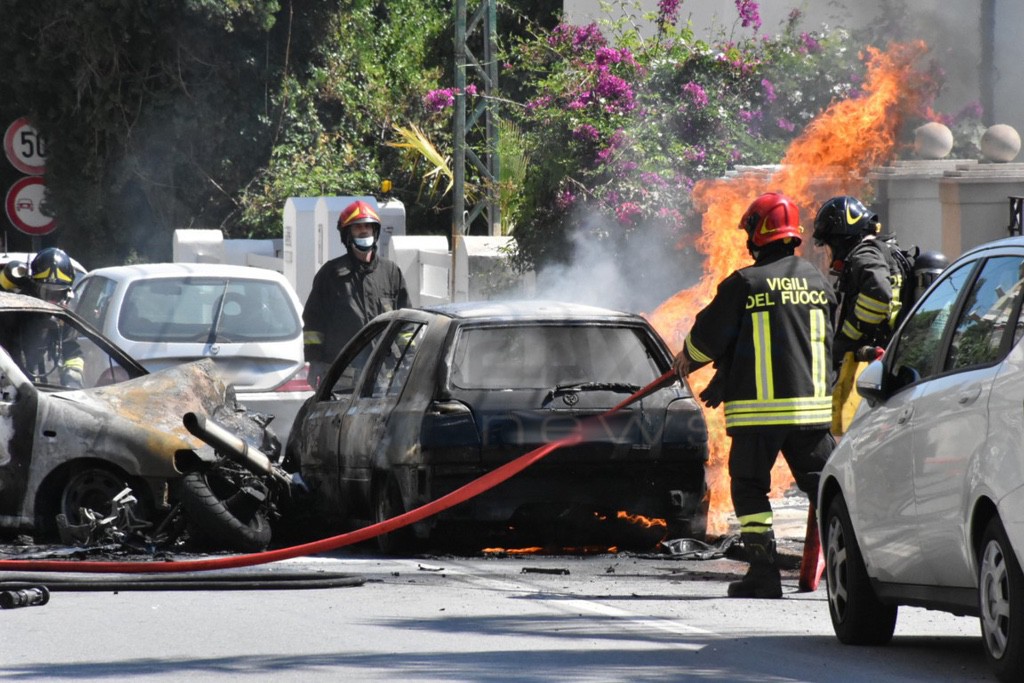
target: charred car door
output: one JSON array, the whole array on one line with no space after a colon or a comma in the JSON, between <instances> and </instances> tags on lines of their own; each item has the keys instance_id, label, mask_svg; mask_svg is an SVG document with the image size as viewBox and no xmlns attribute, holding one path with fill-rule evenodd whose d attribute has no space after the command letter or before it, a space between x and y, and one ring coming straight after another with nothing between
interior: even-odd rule
<instances>
[{"instance_id":1,"label":"charred car door","mask_svg":"<svg viewBox=\"0 0 1024 683\"><path fill-rule=\"evenodd\" d=\"M302 476L317 493L325 508L323 512L331 516L345 517L351 501L341 487L341 473L346 464L341 461L339 447L345 418L362 379L368 362L387 330L387 321L368 325L345 347L325 376L298 425Z\"/></svg>"},{"instance_id":2,"label":"charred car door","mask_svg":"<svg viewBox=\"0 0 1024 683\"><path fill-rule=\"evenodd\" d=\"M343 417L338 449L342 489L359 495L360 500L369 501L374 470L385 470L404 453L409 452L419 437L419 424L407 433L393 433L389 428L389 423L404 390L426 326L423 322L396 320L388 330L370 361L368 371Z\"/></svg>"}]
</instances>

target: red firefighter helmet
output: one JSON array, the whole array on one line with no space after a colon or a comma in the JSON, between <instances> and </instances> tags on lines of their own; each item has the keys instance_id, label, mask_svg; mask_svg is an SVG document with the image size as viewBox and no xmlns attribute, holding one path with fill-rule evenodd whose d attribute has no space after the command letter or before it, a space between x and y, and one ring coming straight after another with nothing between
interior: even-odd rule
<instances>
[{"instance_id":1,"label":"red firefighter helmet","mask_svg":"<svg viewBox=\"0 0 1024 683\"><path fill-rule=\"evenodd\" d=\"M802 230L799 220L799 210L791 200L780 193L772 192L760 195L753 201L741 219L739 227L747 233L749 241L756 249L777 241L791 238L796 240L796 244L800 244Z\"/></svg>"},{"instance_id":2,"label":"red firefighter helmet","mask_svg":"<svg viewBox=\"0 0 1024 683\"><path fill-rule=\"evenodd\" d=\"M379 217L375 210L367 203L360 200L353 202L343 209L339 215L337 227L342 231L355 224L368 223L374 224L379 228L381 222Z\"/></svg>"},{"instance_id":3,"label":"red firefighter helmet","mask_svg":"<svg viewBox=\"0 0 1024 683\"><path fill-rule=\"evenodd\" d=\"M337 225L342 242L347 248L351 248L354 241L350 227L357 224L370 224L373 229L373 239L371 243L375 244L379 238L381 229L381 224L379 216L372 206L362 200L357 200L348 205L340 212ZM373 245L359 247L363 249L369 249Z\"/></svg>"}]
</instances>

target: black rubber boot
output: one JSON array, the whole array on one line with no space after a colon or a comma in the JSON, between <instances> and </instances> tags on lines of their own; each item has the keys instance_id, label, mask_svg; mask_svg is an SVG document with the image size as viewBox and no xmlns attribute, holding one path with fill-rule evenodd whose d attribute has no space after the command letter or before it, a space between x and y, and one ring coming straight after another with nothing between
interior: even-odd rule
<instances>
[{"instance_id":1,"label":"black rubber boot","mask_svg":"<svg viewBox=\"0 0 1024 683\"><path fill-rule=\"evenodd\" d=\"M741 533L741 541L748 555L750 568L742 580L728 584L728 597L771 599L781 598L782 594L780 572L778 566L775 540L773 531L762 533Z\"/></svg>"}]
</instances>

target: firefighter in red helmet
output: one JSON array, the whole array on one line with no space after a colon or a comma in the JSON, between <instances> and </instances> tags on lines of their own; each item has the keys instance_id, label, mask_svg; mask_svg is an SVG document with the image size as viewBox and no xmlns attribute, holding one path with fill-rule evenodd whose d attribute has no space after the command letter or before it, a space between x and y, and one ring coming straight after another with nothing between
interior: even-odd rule
<instances>
[{"instance_id":1,"label":"firefighter in red helmet","mask_svg":"<svg viewBox=\"0 0 1024 683\"><path fill-rule=\"evenodd\" d=\"M836 443L830 433L832 368L830 356L833 335L831 321L836 302L834 291L817 267L794 253L802 239L797 206L784 195L772 192L755 198L738 225L745 233L754 264L735 271L719 284L715 298L698 314L672 367L682 376L710 362L717 372L700 398L711 408L724 403L726 430L732 441L729 462L732 498L750 568L742 580L729 584L729 597L778 598L782 595L769 495L772 467L779 453L783 454L799 488L816 504L819 473Z\"/></svg>"},{"instance_id":2,"label":"firefighter in red helmet","mask_svg":"<svg viewBox=\"0 0 1024 683\"><path fill-rule=\"evenodd\" d=\"M346 254L326 262L314 277L311 290L303 311L305 360L310 363L309 382L315 388L331 363L348 341L368 322L379 314L411 305L405 282L399 266L378 256L381 222L376 210L366 202L359 200L351 203L340 212L337 225L342 243L346 248Z\"/></svg>"}]
</instances>

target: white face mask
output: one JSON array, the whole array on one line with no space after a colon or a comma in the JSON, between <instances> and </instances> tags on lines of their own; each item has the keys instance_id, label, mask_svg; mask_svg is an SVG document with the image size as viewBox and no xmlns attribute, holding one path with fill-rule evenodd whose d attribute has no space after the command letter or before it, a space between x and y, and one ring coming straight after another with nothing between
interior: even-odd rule
<instances>
[{"instance_id":1,"label":"white face mask","mask_svg":"<svg viewBox=\"0 0 1024 683\"><path fill-rule=\"evenodd\" d=\"M357 248L365 251L370 249L373 247L375 239L372 235L367 237L354 237L353 241Z\"/></svg>"}]
</instances>

